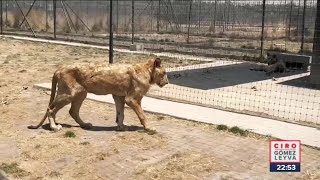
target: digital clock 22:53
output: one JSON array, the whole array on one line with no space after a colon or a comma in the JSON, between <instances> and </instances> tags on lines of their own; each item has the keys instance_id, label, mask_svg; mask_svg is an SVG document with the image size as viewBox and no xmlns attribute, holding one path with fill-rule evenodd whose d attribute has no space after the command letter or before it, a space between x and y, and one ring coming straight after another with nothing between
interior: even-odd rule
<instances>
[{"instance_id":1,"label":"digital clock 22:53","mask_svg":"<svg viewBox=\"0 0 320 180\"><path fill-rule=\"evenodd\" d=\"M271 163L270 166L270 172L300 172L300 163L294 164L283 164Z\"/></svg>"}]
</instances>

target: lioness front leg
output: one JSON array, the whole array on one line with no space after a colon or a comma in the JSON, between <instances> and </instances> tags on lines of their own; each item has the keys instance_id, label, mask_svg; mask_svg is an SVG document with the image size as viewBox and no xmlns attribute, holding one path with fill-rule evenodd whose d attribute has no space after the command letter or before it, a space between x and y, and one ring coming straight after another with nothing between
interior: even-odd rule
<instances>
[{"instance_id":1,"label":"lioness front leg","mask_svg":"<svg viewBox=\"0 0 320 180\"><path fill-rule=\"evenodd\" d=\"M125 100L125 96L120 96L112 95L116 106L116 122L118 126L117 125L117 130L122 131L123 131L127 130L126 126L123 124L124 116L124 110Z\"/></svg>"},{"instance_id":2,"label":"lioness front leg","mask_svg":"<svg viewBox=\"0 0 320 180\"><path fill-rule=\"evenodd\" d=\"M155 129L153 128L148 127L147 122L146 124L147 119L145 114L141 106L141 98L137 99L135 99L131 97L126 97L125 100L126 104L134 110L138 117L140 121L140 122L143 126L146 131L155 131Z\"/></svg>"}]
</instances>

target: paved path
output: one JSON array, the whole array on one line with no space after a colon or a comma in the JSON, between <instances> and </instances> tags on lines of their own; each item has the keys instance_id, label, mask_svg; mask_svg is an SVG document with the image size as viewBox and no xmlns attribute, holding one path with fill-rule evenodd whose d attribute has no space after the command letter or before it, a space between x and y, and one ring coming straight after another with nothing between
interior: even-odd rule
<instances>
[{"instance_id":1,"label":"paved path","mask_svg":"<svg viewBox=\"0 0 320 180\"><path fill-rule=\"evenodd\" d=\"M270 119L224 111L215 109L209 108L193 105L162 100L157 99L148 97L145 97L142 103L143 109L148 112L160 113L180 118L201 122L213 124L223 124L229 126L237 126L244 129L248 129L256 133L264 135L270 135L281 139L292 140L301 140L302 144L308 145L316 147L320 147L320 130L315 128L298 125ZM102 96L98 96L93 94L88 94L87 98L91 100L109 103L115 104L114 103L111 95ZM45 83L41 84L36 84L35 87L47 90L51 90L51 83Z\"/></svg>"}]
</instances>

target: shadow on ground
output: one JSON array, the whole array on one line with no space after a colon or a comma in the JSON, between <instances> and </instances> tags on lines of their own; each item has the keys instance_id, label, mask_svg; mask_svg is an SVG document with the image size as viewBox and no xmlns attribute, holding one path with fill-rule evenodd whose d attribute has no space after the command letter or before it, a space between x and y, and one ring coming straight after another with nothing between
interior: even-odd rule
<instances>
[{"instance_id":1,"label":"shadow on ground","mask_svg":"<svg viewBox=\"0 0 320 180\"><path fill-rule=\"evenodd\" d=\"M93 125L90 129L86 129L84 130L93 131L117 131L117 126L95 126ZM143 127L141 126L129 125L131 126L127 126L127 131L136 131L143 130ZM76 127L81 128L80 126L76 125L77 126L66 124L59 124L64 128L69 128ZM48 123L49 124L45 124L41 127L46 130L51 130L50 128L50 124Z\"/></svg>"},{"instance_id":2,"label":"shadow on ground","mask_svg":"<svg viewBox=\"0 0 320 180\"><path fill-rule=\"evenodd\" d=\"M279 84L291 86L302 88L314 89L315 90L320 90L320 87L317 87L311 84L310 83L310 76L308 75L309 76L304 76L294 79L286 81L279 83Z\"/></svg>"},{"instance_id":3,"label":"shadow on ground","mask_svg":"<svg viewBox=\"0 0 320 180\"><path fill-rule=\"evenodd\" d=\"M249 69L255 66L250 63L242 63L240 64L235 64L223 66L216 67L212 67L200 69L183 70L179 71L169 72L168 75L170 83L173 84L198 89L207 90L224 87L237 85L259 81L270 79L273 77L278 78L303 73L302 71L289 72L283 73L276 73L268 77L263 71L253 71Z\"/></svg>"}]
</instances>

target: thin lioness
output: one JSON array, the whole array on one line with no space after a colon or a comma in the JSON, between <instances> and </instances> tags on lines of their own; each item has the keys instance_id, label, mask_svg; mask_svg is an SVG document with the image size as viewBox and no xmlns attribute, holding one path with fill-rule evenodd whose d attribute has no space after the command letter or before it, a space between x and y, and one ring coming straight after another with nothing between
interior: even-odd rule
<instances>
[{"instance_id":1,"label":"thin lioness","mask_svg":"<svg viewBox=\"0 0 320 180\"><path fill-rule=\"evenodd\" d=\"M116 122L118 126L118 130L125 130L125 127L123 123L124 117L124 107L125 103L134 110L145 130L152 130L146 123L146 116L141 106L141 101L143 97L148 91L152 84L156 84L160 87L162 87L169 83L165 69L161 64L160 58L155 58L143 63L131 65L119 65L102 63L98 64L74 65L65 65L56 70L53 76L52 81L51 95L48 109L45 115L41 121L37 126L29 126L30 129L37 129L42 125L48 116L51 130L57 131L61 129L61 125L57 125L55 121L56 113L65 106L71 102L71 107L69 112L72 118L83 128L89 128L93 125L89 123L84 123L79 116L79 110L88 92L99 95L103 95L112 94L116 107ZM55 97L56 91L56 86L58 86L57 94Z\"/></svg>"},{"instance_id":2,"label":"thin lioness","mask_svg":"<svg viewBox=\"0 0 320 180\"><path fill-rule=\"evenodd\" d=\"M266 75L271 75L273 73L283 73L288 71L285 64L282 59L279 59L276 54L273 54L267 53L267 64L269 65L261 64L261 63L256 66L257 67L250 68L250 70L257 71L262 71L266 72Z\"/></svg>"}]
</instances>

